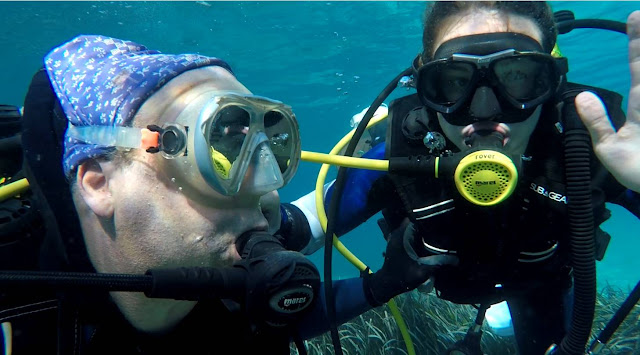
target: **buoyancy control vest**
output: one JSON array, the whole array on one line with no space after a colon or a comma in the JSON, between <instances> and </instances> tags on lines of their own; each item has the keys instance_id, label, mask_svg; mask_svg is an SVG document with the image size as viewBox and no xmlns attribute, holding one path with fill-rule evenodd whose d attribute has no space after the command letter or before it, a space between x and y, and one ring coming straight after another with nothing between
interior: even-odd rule
<instances>
[{"instance_id":1,"label":"buoyancy control vest","mask_svg":"<svg viewBox=\"0 0 640 355\"><path fill-rule=\"evenodd\" d=\"M457 191L453 179L390 172L388 176L397 193L405 214L414 224L422 242L417 248L423 256L444 253L459 255L462 264L456 268L443 267L436 279L436 288L441 297L457 303L493 303L502 299L509 290L524 290L542 283L549 283L551 277L567 287L569 267L567 207L560 119L563 102L561 97L587 90L597 93L604 102L616 128L620 127L626 119L620 105L623 98L615 92L567 82L562 95L543 107L540 120L523 155L516 190L506 201L494 206L478 206L464 199ZM448 139L443 149L430 153L422 140L428 132L443 134L435 114L424 107L416 94L394 100L389 107L386 159L434 155L447 156L458 150ZM611 216L604 203L614 199L626 190L606 171L591 151L592 197L595 226L597 226ZM601 261L610 237L598 227L595 231L596 241L596 258Z\"/></svg>"}]
</instances>

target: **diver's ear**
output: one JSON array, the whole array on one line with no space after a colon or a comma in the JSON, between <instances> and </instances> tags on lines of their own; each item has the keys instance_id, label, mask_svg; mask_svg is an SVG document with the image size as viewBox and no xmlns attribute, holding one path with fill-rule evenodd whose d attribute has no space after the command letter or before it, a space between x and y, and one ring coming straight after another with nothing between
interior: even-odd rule
<instances>
[{"instance_id":1,"label":"diver's ear","mask_svg":"<svg viewBox=\"0 0 640 355\"><path fill-rule=\"evenodd\" d=\"M93 159L89 159L81 164L77 170L77 176L76 183L79 192L88 207L98 216L104 218L113 218L114 210L113 196L109 188L109 181L102 168L99 162Z\"/></svg>"}]
</instances>

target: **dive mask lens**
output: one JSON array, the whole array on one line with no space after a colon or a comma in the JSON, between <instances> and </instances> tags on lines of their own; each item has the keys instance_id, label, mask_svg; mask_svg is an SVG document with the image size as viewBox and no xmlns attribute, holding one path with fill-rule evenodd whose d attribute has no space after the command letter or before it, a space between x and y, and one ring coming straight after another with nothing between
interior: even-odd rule
<instances>
[{"instance_id":1,"label":"dive mask lens","mask_svg":"<svg viewBox=\"0 0 640 355\"><path fill-rule=\"evenodd\" d=\"M524 53L511 57L496 60L491 65L491 72L494 78L495 85L500 93L517 109L530 109L546 101L556 90L560 83L561 77L554 60L551 56L540 53Z\"/></svg>"},{"instance_id":2,"label":"dive mask lens","mask_svg":"<svg viewBox=\"0 0 640 355\"><path fill-rule=\"evenodd\" d=\"M285 119L285 115L281 112L277 111L269 111L264 116L265 133L268 139L270 148L277 162L280 172L285 176L289 176L289 171L292 167L292 158L296 157L296 144L294 144L294 130L298 129L293 127L290 120Z\"/></svg>"},{"instance_id":3,"label":"dive mask lens","mask_svg":"<svg viewBox=\"0 0 640 355\"><path fill-rule=\"evenodd\" d=\"M209 133L209 144L211 156L211 160L218 178L226 180L230 178L231 168L238 158L249 131L250 121L250 116L248 112L242 108L234 105L228 105L220 108L213 118Z\"/></svg>"},{"instance_id":4,"label":"dive mask lens","mask_svg":"<svg viewBox=\"0 0 640 355\"><path fill-rule=\"evenodd\" d=\"M450 113L456 111L466 100L470 95L475 86L476 76L477 72L476 67L473 63L463 62L455 62L451 59L444 59L425 64L418 72L418 91L425 104L436 111L443 113Z\"/></svg>"},{"instance_id":5,"label":"dive mask lens","mask_svg":"<svg viewBox=\"0 0 640 355\"><path fill-rule=\"evenodd\" d=\"M500 105L500 115L494 119L504 123L514 123L526 120L534 108L549 99L557 89L561 81L561 74L554 58L546 54L535 52L520 52L511 49L483 56L453 54L450 58L436 60L426 64L418 70L417 90L422 102L428 107L442 114L448 122L454 125L468 125L478 120L468 110L470 103L478 88L486 87L493 91Z\"/></svg>"}]
</instances>

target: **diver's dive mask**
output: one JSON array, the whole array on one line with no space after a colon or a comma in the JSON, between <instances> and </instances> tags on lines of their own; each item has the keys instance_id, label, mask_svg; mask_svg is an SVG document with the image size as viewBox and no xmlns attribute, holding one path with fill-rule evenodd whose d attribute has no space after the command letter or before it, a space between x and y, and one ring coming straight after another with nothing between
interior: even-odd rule
<instances>
[{"instance_id":1,"label":"diver's dive mask","mask_svg":"<svg viewBox=\"0 0 640 355\"><path fill-rule=\"evenodd\" d=\"M414 73L418 94L424 105L440 113L452 125L464 126L483 119L489 119L505 123L514 123L526 120L537 106L545 102L555 94L568 69L566 58L556 58L543 52L542 46L534 39L518 33L492 33L459 37L442 43L435 52L433 60L421 66L419 56L413 63Z\"/></svg>"},{"instance_id":2,"label":"diver's dive mask","mask_svg":"<svg viewBox=\"0 0 640 355\"><path fill-rule=\"evenodd\" d=\"M177 117L175 122L167 123L163 127L151 126L145 128L101 126L69 126L66 134L87 143L126 148L142 148L151 153L161 152L177 183L187 183L203 193L202 185L206 185L222 195L236 195L240 191L255 195L262 195L282 187L293 177L299 164L301 151L298 124L290 107L280 102L263 97L232 92L214 92L202 95L189 104Z\"/></svg>"}]
</instances>

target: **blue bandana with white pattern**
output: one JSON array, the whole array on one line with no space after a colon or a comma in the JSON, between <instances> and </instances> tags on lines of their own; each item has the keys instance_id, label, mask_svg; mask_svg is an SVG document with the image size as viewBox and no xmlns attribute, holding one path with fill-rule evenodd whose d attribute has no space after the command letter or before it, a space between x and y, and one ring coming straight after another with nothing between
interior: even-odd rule
<instances>
[{"instance_id":1,"label":"blue bandana with white pattern","mask_svg":"<svg viewBox=\"0 0 640 355\"><path fill-rule=\"evenodd\" d=\"M81 126L89 125L122 126L130 125L133 117L144 101L170 80L186 71L207 66L219 66L233 73L229 65L219 58L203 56L198 54L164 54L155 50L150 50L138 43L98 35L81 35L51 51L45 58L45 67L53 88L70 124ZM104 155L115 148L82 143L65 135L63 163L64 172L68 178L84 160Z\"/></svg>"}]
</instances>

